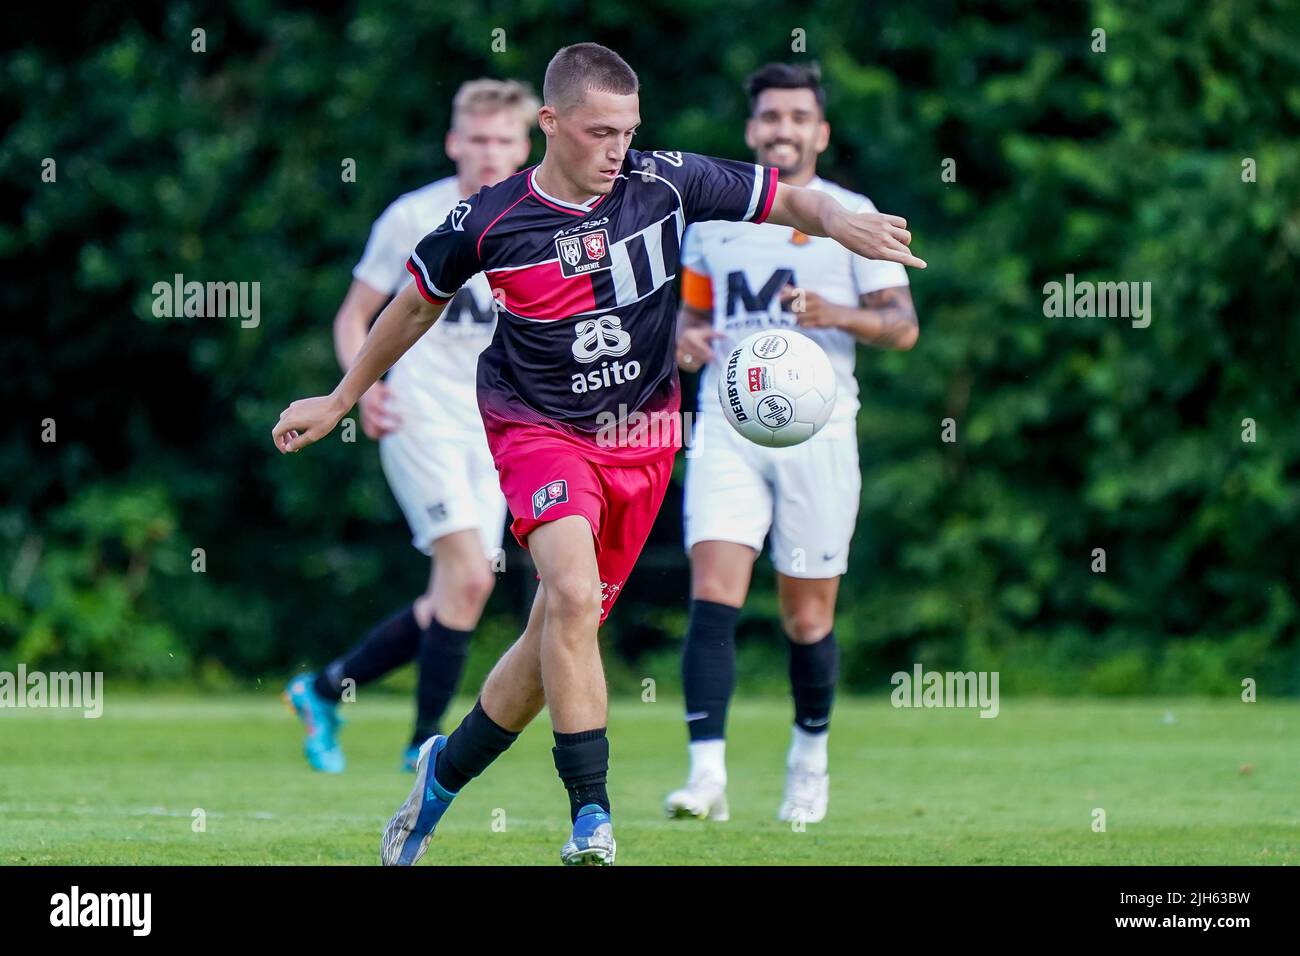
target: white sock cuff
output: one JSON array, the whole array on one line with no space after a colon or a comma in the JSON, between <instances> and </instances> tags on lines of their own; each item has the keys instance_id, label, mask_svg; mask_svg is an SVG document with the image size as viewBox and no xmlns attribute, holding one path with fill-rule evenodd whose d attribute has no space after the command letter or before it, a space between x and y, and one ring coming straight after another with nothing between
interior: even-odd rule
<instances>
[{"instance_id":1,"label":"white sock cuff","mask_svg":"<svg viewBox=\"0 0 1300 956\"><path fill-rule=\"evenodd\" d=\"M703 774L707 774L719 777L725 782L726 778L725 757L725 739L710 739L712 740L693 741L689 744L690 764L690 776L694 778Z\"/></svg>"}]
</instances>

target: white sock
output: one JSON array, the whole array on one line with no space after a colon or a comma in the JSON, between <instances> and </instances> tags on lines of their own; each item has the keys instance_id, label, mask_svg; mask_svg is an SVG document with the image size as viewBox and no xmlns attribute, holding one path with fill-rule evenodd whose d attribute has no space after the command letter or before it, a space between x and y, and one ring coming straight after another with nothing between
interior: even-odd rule
<instances>
[{"instance_id":1,"label":"white sock","mask_svg":"<svg viewBox=\"0 0 1300 956\"><path fill-rule=\"evenodd\" d=\"M827 772L828 764L828 744L829 732L809 733L797 725L793 727L792 743L787 757L787 767L795 767L817 773L823 774Z\"/></svg>"},{"instance_id":2,"label":"white sock","mask_svg":"<svg viewBox=\"0 0 1300 956\"><path fill-rule=\"evenodd\" d=\"M710 739L712 740L692 741L689 745L690 767L690 779L694 780L702 776L711 776L719 779L725 787L726 780L725 753L725 739Z\"/></svg>"}]
</instances>

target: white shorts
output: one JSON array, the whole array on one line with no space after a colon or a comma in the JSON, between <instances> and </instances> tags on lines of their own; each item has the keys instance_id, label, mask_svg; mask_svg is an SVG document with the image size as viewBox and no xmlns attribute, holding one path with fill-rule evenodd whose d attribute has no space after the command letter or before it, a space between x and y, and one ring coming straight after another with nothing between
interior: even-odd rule
<instances>
[{"instance_id":1,"label":"white shorts","mask_svg":"<svg viewBox=\"0 0 1300 956\"><path fill-rule=\"evenodd\" d=\"M457 435L434 431L409 414L403 418L398 430L380 439L379 448L383 470L413 534L412 544L424 554L432 554L432 544L439 539L454 532L478 529L482 537L485 553L491 560L501 551L507 508L494 463L482 432Z\"/></svg>"},{"instance_id":2,"label":"white shorts","mask_svg":"<svg viewBox=\"0 0 1300 956\"><path fill-rule=\"evenodd\" d=\"M714 540L743 544L761 553L764 540L771 531L770 556L777 571L790 577L815 579L835 577L845 574L850 543L855 528L861 487L856 434L849 430L829 428L804 443L786 448L762 448L739 435L719 413L698 415L693 438L687 457L684 512L686 550L701 541Z\"/></svg>"}]
</instances>

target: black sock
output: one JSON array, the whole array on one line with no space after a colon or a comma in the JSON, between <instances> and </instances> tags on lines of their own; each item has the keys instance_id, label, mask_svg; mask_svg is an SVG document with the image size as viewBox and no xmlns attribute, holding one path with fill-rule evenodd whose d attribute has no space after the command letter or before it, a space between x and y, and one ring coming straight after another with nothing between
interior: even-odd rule
<instances>
[{"instance_id":1,"label":"black sock","mask_svg":"<svg viewBox=\"0 0 1300 956\"><path fill-rule=\"evenodd\" d=\"M734 638L740 608L704 600L691 600L689 622L683 650L682 671L687 717L687 727L691 741L724 738L727 708L735 686L735 661Z\"/></svg>"},{"instance_id":2,"label":"black sock","mask_svg":"<svg viewBox=\"0 0 1300 956\"><path fill-rule=\"evenodd\" d=\"M439 724L459 683L468 654L468 645L472 632L449 629L439 623L435 617L421 637L418 657L419 673L417 692L417 716L411 744L416 747L429 737L439 734Z\"/></svg>"},{"instance_id":3,"label":"black sock","mask_svg":"<svg viewBox=\"0 0 1300 956\"><path fill-rule=\"evenodd\" d=\"M828 731L838 668L838 648L832 631L814 644L790 643L789 673L795 705L795 723L806 732L816 734Z\"/></svg>"},{"instance_id":4,"label":"black sock","mask_svg":"<svg viewBox=\"0 0 1300 956\"><path fill-rule=\"evenodd\" d=\"M555 732L554 762L559 775L565 786L570 798L571 820L576 820L579 809L588 804L598 804L607 814L611 809L606 787L609 758L609 748L605 727L569 734Z\"/></svg>"},{"instance_id":5,"label":"black sock","mask_svg":"<svg viewBox=\"0 0 1300 956\"><path fill-rule=\"evenodd\" d=\"M464 785L477 776L517 739L519 732L508 731L495 723L484 711L479 699L471 711L449 737L446 747L438 754L433 774L439 784L452 793L458 792Z\"/></svg>"},{"instance_id":6,"label":"black sock","mask_svg":"<svg viewBox=\"0 0 1300 956\"><path fill-rule=\"evenodd\" d=\"M418 650L421 631L414 615L414 606L410 605L374 627L362 641L319 673L314 683L314 689L319 695L337 702L341 697L343 680L351 678L358 687L374 680L415 658Z\"/></svg>"}]
</instances>

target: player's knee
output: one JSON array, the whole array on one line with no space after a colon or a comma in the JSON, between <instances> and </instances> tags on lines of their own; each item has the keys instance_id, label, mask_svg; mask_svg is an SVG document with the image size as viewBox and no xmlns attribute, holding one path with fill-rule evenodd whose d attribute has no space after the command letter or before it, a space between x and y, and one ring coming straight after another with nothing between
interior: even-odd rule
<instances>
[{"instance_id":1,"label":"player's knee","mask_svg":"<svg viewBox=\"0 0 1300 956\"><path fill-rule=\"evenodd\" d=\"M833 628L833 615L826 613L822 608L799 608L783 613L783 627L788 639L795 643L804 644L813 644L824 638Z\"/></svg>"},{"instance_id":2,"label":"player's knee","mask_svg":"<svg viewBox=\"0 0 1300 956\"><path fill-rule=\"evenodd\" d=\"M600 592L598 580L585 575L563 574L544 581L546 592L546 611L548 619L560 620L571 623L586 622L589 618L593 623L598 621L600 609Z\"/></svg>"},{"instance_id":3,"label":"player's knee","mask_svg":"<svg viewBox=\"0 0 1300 956\"><path fill-rule=\"evenodd\" d=\"M427 596L441 612L455 608L458 614L470 613L477 615L486 603L495 584L495 577L486 563L477 560L455 563L448 562L437 570Z\"/></svg>"},{"instance_id":4,"label":"player's knee","mask_svg":"<svg viewBox=\"0 0 1300 956\"><path fill-rule=\"evenodd\" d=\"M692 579L692 599L708 601L739 607L744 604L747 589L746 582L735 580L735 576L719 571L697 570Z\"/></svg>"},{"instance_id":5,"label":"player's knee","mask_svg":"<svg viewBox=\"0 0 1300 956\"><path fill-rule=\"evenodd\" d=\"M495 576L485 564L468 572L465 576L461 589L465 599L466 603L481 609L487 603L495 584Z\"/></svg>"}]
</instances>

